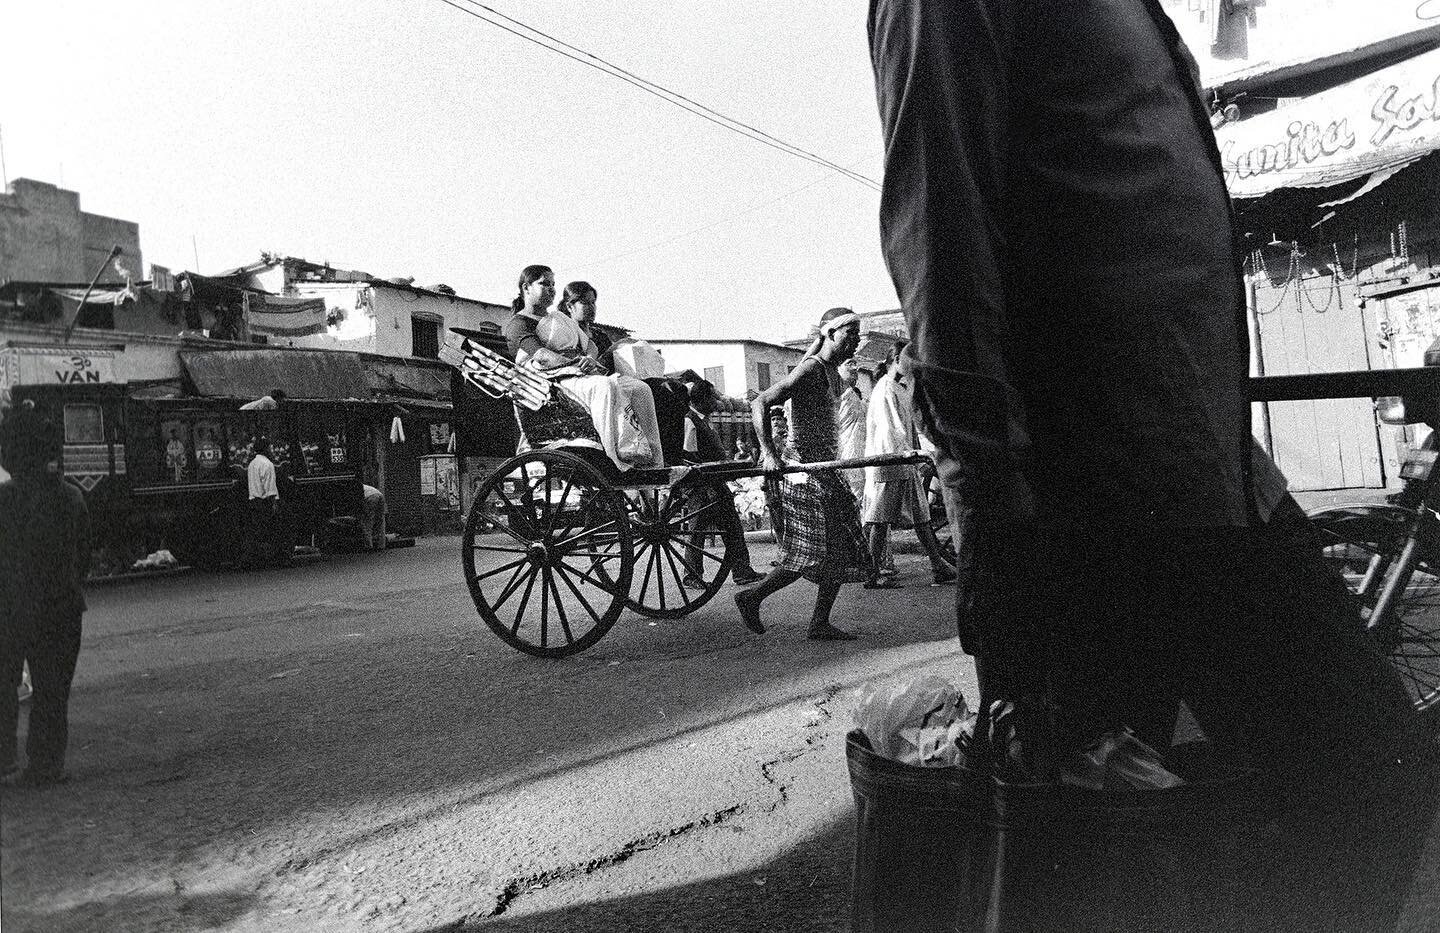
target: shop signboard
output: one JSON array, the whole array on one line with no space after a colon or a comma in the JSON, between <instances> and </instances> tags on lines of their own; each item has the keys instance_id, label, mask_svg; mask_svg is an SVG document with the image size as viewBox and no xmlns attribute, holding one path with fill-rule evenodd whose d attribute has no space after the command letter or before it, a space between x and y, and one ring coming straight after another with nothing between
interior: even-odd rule
<instances>
[{"instance_id":1,"label":"shop signboard","mask_svg":"<svg viewBox=\"0 0 1440 933\"><path fill-rule=\"evenodd\" d=\"M1440 52L1439 48L1281 108L1221 127L1216 133L1230 194L1237 198L1255 198L1281 187L1310 187L1332 185L1403 166L1440 146Z\"/></svg>"},{"instance_id":2,"label":"shop signboard","mask_svg":"<svg viewBox=\"0 0 1440 933\"><path fill-rule=\"evenodd\" d=\"M115 383L114 362L116 351L78 347L14 347L0 350L0 385L7 397L11 388L21 385L79 385Z\"/></svg>"}]
</instances>

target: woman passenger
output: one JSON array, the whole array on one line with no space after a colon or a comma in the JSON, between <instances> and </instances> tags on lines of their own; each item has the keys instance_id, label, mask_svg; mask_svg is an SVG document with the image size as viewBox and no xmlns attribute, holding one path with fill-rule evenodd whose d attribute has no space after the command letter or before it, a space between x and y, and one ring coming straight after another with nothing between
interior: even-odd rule
<instances>
[{"instance_id":1,"label":"woman passenger","mask_svg":"<svg viewBox=\"0 0 1440 933\"><path fill-rule=\"evenodd\" d=\"M574 281L567 284L558 305L558 310L574 320L587 340L586 352L609 371L613 371L610 353L613 340L595 325L598 292L590 283L583 281Z\"/></svg>"},{"instance_id":2,"label":"woman passenger","mask_svg":"<svg viewBox=\"0 0 1440 933\"><path fill-rule=\"evenodd\" d=\"M604 451L620 470L657 468L664 465L653 397L646 384L630 377L606 375L600 363L587 352L587 335L567 316L550 308L556 296L553 270L540 264L524 268L519 279L519 293L512 303L514 314L503 328L508 347L517 364L528 364L545 375L588 410Z\"/></svg>"}]
</instances>

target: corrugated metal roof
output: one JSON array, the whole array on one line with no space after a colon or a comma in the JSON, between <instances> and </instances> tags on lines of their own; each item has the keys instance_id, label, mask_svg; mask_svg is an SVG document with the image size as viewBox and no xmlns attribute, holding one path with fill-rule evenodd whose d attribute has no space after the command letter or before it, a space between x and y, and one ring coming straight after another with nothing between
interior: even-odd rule
<instances>
[{"instance_id":1,"label":"corrugated metal roof","mask_svg":"<svg viewBox=\"0 0 1440 933\"><path fill-rule=\"evenodd\" d=\"M200 396L238 398L259 398L278 386L291 398L371 401L374 397L358 354L346 352L317 350L243 349L201 352L181 353L180 359Z\"/></svg>"}]
</instances>

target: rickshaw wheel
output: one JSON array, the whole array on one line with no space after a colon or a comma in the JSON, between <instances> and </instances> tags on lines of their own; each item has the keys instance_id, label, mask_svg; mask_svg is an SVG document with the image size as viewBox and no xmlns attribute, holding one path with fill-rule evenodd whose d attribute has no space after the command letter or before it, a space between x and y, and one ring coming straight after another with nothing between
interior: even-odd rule
<instances>
[{"instance_id":1,"label":"rickshaw wheel","mask_svg":"<svg viewBox=\"0 0 1440 933\"><path fill-rule=\"evenodd\" d=\"M627 604L638 613L651 618L678 620L706 604L721 588L731 572L734 557L724 543L725 535L741 531L730 490L724 483L691 475L673 486L632 488L625 493L635 551L634 576Z\"/></svg>"},{"instance_id":2,"label":"rickshaw wheel","mask_svg":"<svg viewBox=\"0 0 1440 933\"><path fill-rule=\"evenodd\" d=\"M462 556L466 582L481 618L505 643L534 656L557 658L577 653L593 645L609 630L624 609L635 561L625 499L588 463L563 451L537 450L512 458L489 475L476 490L464 531Z\"/></svg>"}]
</instances>

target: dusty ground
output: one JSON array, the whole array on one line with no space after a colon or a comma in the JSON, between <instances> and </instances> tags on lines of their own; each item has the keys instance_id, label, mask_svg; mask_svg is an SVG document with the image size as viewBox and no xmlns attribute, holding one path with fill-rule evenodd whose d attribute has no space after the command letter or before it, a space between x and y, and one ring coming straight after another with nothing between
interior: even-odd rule
<instances>
[{"instance_id":1,"label":"dusty ground","mask_svg":"<svg viewBox=\"0 0 1440 933\"><path fill-rule=\"evenodd\" d=\"M458 539L440 537L412 549L249 575L193 575L94 589L72 707L71 784L46 791L10 790L0 802L0 860L5 928L14 931L238 930L843 930L848 902L851 802L842 753L852 690L866 679L935 669L966 683L971 668L947 637L953 588L929 588L922 560L902 557L911 586L888 594L848 586L835 618L867 631L860 643L819 645L802 639L812 590L800 583L766 607L772 633L754 638L737 623L727 593L686 620L653 624L629 614L590 652L556 663L506 649L477 619L459 576Z\"/></svg>"}]
</instances>

